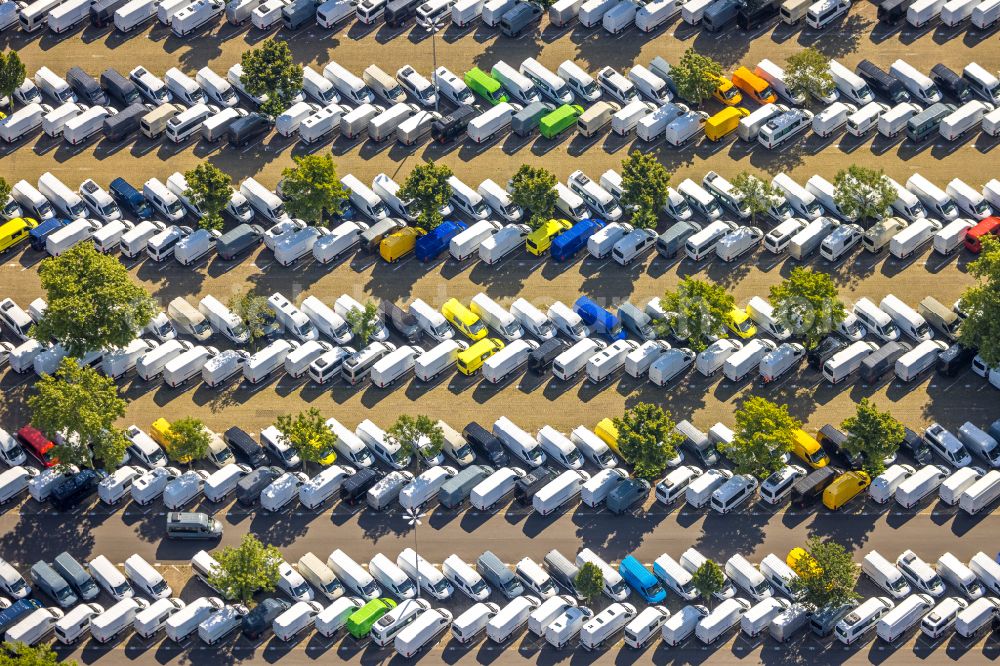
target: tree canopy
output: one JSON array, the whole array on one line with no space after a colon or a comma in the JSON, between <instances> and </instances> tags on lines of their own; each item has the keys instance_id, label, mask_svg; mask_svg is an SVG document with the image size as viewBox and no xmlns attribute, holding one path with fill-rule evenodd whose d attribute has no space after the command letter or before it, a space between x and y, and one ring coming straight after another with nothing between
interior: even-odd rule
<instances>
[{"instance_id":1,"label":"tree canopy","mask_svg":"<svg viewBox=\"0 0 1000 666\"><path fill-rule=\"evenodd\" d=\"M959 330L959 341L967 348L976 349L985 363L992 368L1000 367L1000 238L986 234L981 240L981 250L977 259L969 264L968 271L978 282L974 285L966 289L961 298L963 309L968 313Z\"/></svg>"},{"instance_id":2,"label":"tree canopy","mask_svg":"<svg viewBox=\"0 0 1000 666\"><path fill-rule=\"evenodd\" d=\"M431 458L438 455L442 451L444 444L444 434L442 429L436 421L425 415L410 416L405 414L399 416L395 422L386 432L387 436L395 443L399 445L402 455L410 456L419 453L426 458Z\"/></svg>"},{"instance_id":3,"label":"tree canopy","mask_svg":"<svg viewBox=\"0 0 1000 666\"><path fill-rule=\"evenodd\" d=\"M552 217L557 199L557 194L554 188L557 182L556 176L544 168L522 164L511 180L511 198L513 202L530 213L527 223L535 230Z\"/></svg>"},{"instance_id":4,"label":"tree canopy","mask_svg":"<svg viewBox=\"0 0 1000 666\"><path fill-rule=\"evenodd\" d=\"M725 580L724 574L720 566L712 560L708 559L692 574L691 580L691 584L701 597L706 604L711 600L712 596L718 593L724 588Z\"/></svg>"},{"instance_id":5,"label":"tree canopy","mask_svg":"<svg viewBox=\"0 0 1000 666\"><path fill-rule=\"evenodd\" d=\"M407 176L398 194L400 200L411 202L412 209L416 211L418 225L426 231L436 228L443 220L440 210L449 201L452 191L448 180L453 174L452 170L444 165L438 165L431 159L425 163L415 166Z\"/></svg>"},{"instance_id":6,"label":"tree canopy","mask_svg":"<svg viewBox=\"0 0 1000 666\"><path fill-rule=\"evenodd\" d=\"M815 271L809 268L795 267L790 273L788 278L770 288L770 298L774 308L775 319L792 333L802 338L807 348L813 348L843 322L847 315L846 307L839 297L838 291L829 274Z\"/></svg>"},{"instance_id":7,"label":"tree canopy","mask_svg":"<svg viewBox=\"0 0 1000 666\"><path fill-rule=\"evenodd\" d=\"M590 562L585 562L579 569L574 582L577 593L584 599L586 603L591 605L599 598L603 591L604 578L603 571L596 565Z\"/></svg>"},{"instance_id":8,"label":"tree canopy","mask_svg":"<svg viewBox=\"0 0 1000 666\"><path fill-rule=\"evenodd\" d=\"M762 480L785 465L783 456L792 450L795 430L801 427L801 422L790 415L786 404L778 405L760 396L751 396L735 412L734 438L732 442L720 442L717 447L733 463L736 473L751 475Z\"/></svg>"},{"instance_id":9,"label":"tree canopy","mask_svg":"<svg viewBox=\"0 0 1000 666\"><path fill-rule=\"evenodd\" d=\"M73 659L62 659L54 650L51 644L43 643L36 646L29 646L23 643L10 643L4 642L0 648L0 666L78 666L78 662Z\"/></svg>"},{"instance_id":10,"label":"tree canopy","mask_svg":"<svg viewBox=\"0 0 1000 666\"><path fill-rule=\"evenodd\" d=\"M699 53L693 48L688 48L681 57L677 65L671 68L670 74L679 96L694 104L699 104L712 96L719 84L719 79L723 71L722 64L710 57Z\"/></svg>"},{"instance_id":11,"label":"tree canopy","mask_svg":"<svg viewBox=\"0 0 1000 666\"><path fill-rule=\"evenodd\" d=\"M122 431L113 424L125 414L127 403L118 394L118 390L113 380L100 374L92 368L79 365L74 357L63 358L54 375L40 377L35 386L35 394L29 397L27 403L32 415L32 425L45 433L63 433L65 443L57 443L52 452L61 465L74 464L81 468L99 467L109 471L119 468L127 446L127 441Z\"/></svg>"},{"instance_id":12,"label":"tree canopy","mask_svg":"<svg viewBox=\"0 0 1000 666\"><path fill-rule=\"evenodd\" d=\"M898 195L896 189L882 170L853 165L846 170L839 171L834 177L834 197L836 205L847 217L861 221L868 219L877 220L884 218Z\"/></svg>"},{"instance_id":13,"label":"tree canopy","mask_svg":"<svg viewBox=\"0 0 1000 666\"><path fill-rule=\"evenodd\" d=\"M268 305L267 298L254 292L252 288L248 288L245 292L235 294L228 300L227 307L242 320L250 337L250 342L255 348L259 340L266 335L266 326L273 316L273 312Z\"/></svg>"},{"instance_id":14,"label":"tree canopy","mask_svg":"<svg viewBox=\"0 0 1000 666\"><path fill-rule=\"evenodd\" d=\"M848 456L862 456L865 471L873 478L883 472L885 468L884 459L895 454L905 436L905 427L887 411L882 411L866 397L858 403L856 414L843 421L841 427L848 435L843 447Z\"/></svg>"},{"instance_id":15,"label":"tree canopy","mask_svg":"<svg viewBox=\"0 0 1000 666\"><path fill-rule=\"evenodd\" d=\"M780 190L770 183L746 171L741 171L734 176L731 182L733 193L741 197L741 202L750 212L751 224L756 224L757 216L768 212L771 206L780 196Z\"/></svg>"},{"instance_id":16,"label":"tree canopy","mask_svg":"<svg viewBox=\"0 0 1000 666\"><path fill-rule=\"evenodd\" d=\"M42 288L46 295L47 307L41 319L33 330L34 337L45 344L53 338L60 343L70 356L81 357L90 352L112 347L126 347L149 322L155 311L153 300L143 288L133 282L124 265L115 257L97 252L91 243L80 243L58 256L44 260L38 270Z\"/></svg>"},{"instance_id":17,"label":"tree canopy","mask_svg":"<svg viewBox=\"0 0 1000 666\"><path fill-rule=\"evenodd\" d=\"M283 181L282 192L287 198L286 207L290 215L307 221L317 225L326 226L328 216L340 215L344 203L348 197L348 192L339 179L332 155L313 155L293 156L295 167L285 168L282 172Z\"/></svg>"},{"instance_id":18,"label":"tree canopy","mask_svg":"<svg viewBox=\"0 0 1000 666\"><path fill-rule=\"evenodd\" d=\"M661 305L668 314L666 329L660 332L687 340L687 344L696 352L702 351L713 339L727 337L726 323L735 307L734 297L720 284L697 279L689 276L681 279L676 289L668 292L661 298Z\"/></svg>"},{"instance_id":19,"label":"tree canopy","mask_svg":"<svg viewBox=\"0 0 1000 666\"><path fill-rule=\"evenodd\" d=\"M199 419L192 417L183 417L171 422L166 438L167 442L166 446L168 456L173 460L180 463L189 463L195 460L200 460L208 457L211 440L211 433L204 423Z\"/></svg>"},{"instance_id":20,"label":"tree canopy","mask_svg":"<svg viewBox=\"0 0 1000 666\"><path fill-rule=\"evenodd\" d=\"M349 312L346 318L348 324L359 345L367 345L370 339L378 330L380 321L378 306L370 300L365 303L361 309L354 309Z\"/></svg>"},{"instance_id":21,"label":"tree canopy","mask_svg":"<svg viewBox=\"0 0 1000 666\"><path fill-rule=\"evenodd\" d=\"M666 469L670 460L674 459L684 438L673 430L675 425L669 412L657 405L642 402L626 410L622 418L614 418L613 422L618 432L618 446L625 460L633 466L634 474L638 477L648 479L658 479Z\"/></svg>"},{"instance_id":22,"label":"tree canopy","mask_svg":"<svg viewBox=\"0 0 1000 666\"><path fill-rule=\"evenodd\" d=\"M18 53L14 50L10 50L5 52L0 52L0 97L8 97L11 111L15 105L14 93L20 85L24 82L27 72L26 67L20 58Z\"/></svg>"},{"instance_id":23,"label":"tree canopy","mask_svg":"<svg viewBox=\"0 0 1000 666\"><path fill-rule=\"evenodd\" d=\"M819 608L835 608L860 598L854 590L859 574L859 566L853 562L851 553L841 545L822 537L814 537L807 540L806 556L810 558L809 566L798 565L794 568L798 576L792 580L791 587L796 594L801 594L801 601Z\"/></svg>"},{"instance_id":24,"label":"tree canopy","mask_svg":"<svg viewBox=\"0 0 1000 666\"><path fill-rule=\"evenodd\" d=\"M829 58L817 49L813 47L807 47L786 58L785 77L785 85L791 92L811 95L815 97L824 98L832 94L836 87L829 69Z\"/></svg>"},{"instance_id":25,"label":"tree canopy","mask_svg":"<svg viewBox=\"0 0 1000 666\"><path fill-rule=\"evenodd\" d=\"M280 578L279 567L283 557L279 549L272 545L263 545L254 534L246 534L238 547L227 547L213 553L219 565L217 572L209 577L209 583L222 592L227 599L234 599L245 604L252 602L254 594L260 591L273 593Z\"/></svg>"},{"instance_id":26,"label":"tree canopy","mask_svg":"<svg viewBox=\"0 0 1000 666\"><path fill-rule=\"evenodd\" d=\"M297 453L303 462L331 464L335 458L335 449L336 435L326 425L326 421L317 408L311 408L294 415L285 415L279 416L275 424L282 436Z\"/></svg>"},{"instance_id":27,"label":"tree canopy","mask_svg":"<svg viewBox=\"0 0 1000 666\"><path fill-rule=\"evenodd\" d=\"M243 74L241 78L242 84L251 95L267 99L259 106L262 112L272 117L276 117L286 110L301 91L303 79L303 69L294 62L290 48L285 41L271 38L266 40L260 47L243 52L241 59Z\"/></svg>"},{"instance_id":28,"label":"tree canopy","mask_svg":"<svg viewBox=\"0 0 1000 666\"><path fill-rule=\"evenodd\" d=\"M229 175L209 162L202 162L193 169L183 173L188 186L186 195L204 214L200 221L201 228L213 230L221 230L224 223L221 213L229 203L232 193L232 181Z\"/></svg>"},{"instance_id":29,"label":"tree canopy","mask_svg":"<svg viewBox=\"0 0 1000 666\"><path fill-rule=\"evenodd\" d=\"M633 209L632 222L635 227L640 228L655 229L658 224L660 211L667 201L669 190L670 174L654 154L635 150L622 163L622 185L623 193L621 199L622 205Z\"/></svg>"}]
</instances>

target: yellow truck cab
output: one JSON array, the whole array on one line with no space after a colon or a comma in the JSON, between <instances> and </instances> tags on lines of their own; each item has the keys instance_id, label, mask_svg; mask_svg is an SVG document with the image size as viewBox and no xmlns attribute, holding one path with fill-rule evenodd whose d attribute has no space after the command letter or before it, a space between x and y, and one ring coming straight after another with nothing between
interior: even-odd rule
<instances>
[{"instance_id":1,"label":"yellow truck cab","mask_svg":"<svg viewBox=\"0 0 1000 666\"><path fill-rule=\"evenodd\" d=\"M704 128L706 136L713 141L718 141L736 130L739 125L740 120L750 114L748 110L742 107L728 107L709 117L705 122Z\"/></svg>"},{"instance_id":2,"label":"yellow truck cab","mask_svg":"<svg viewBox=\"0 0 1000 666\"><path fill-rule=\"evenodd\" d=\"M479 341L487 336L488 330L486 326L477 315L463 305L456 299L452 298L445 302L441 308L441 312L445 319L454 326L464 335L472 341Z\"/></svg>"},{"instance_id":3,"label":"yellow truck cab","mask_svg":"<svg viewBox=\"0 0 1000 666\"><path fill-rule=\"evenodd\" d=\"M170 426L170 422L161 417L157 419L151 424L150 435L155 441L166 449L168 448L171 429Z\"/></svg>"},{"instance_id":4,"label":"yellow truck cab","mask_svg":"<svg viewBox=\"0 0 1000 666\"><path fill-rule=\"evenodd\" d=\"M39 224L33 218L26 218L18 217L0 224L0 253L4 253L28 239L30 230L34 228Z\"/></svg>"},{"instance_id":5,"label":"yellow truck cab","mask_svg":"<svg viewBox=\"0 0 1000 666\"><path fill-rule=\"evenodd\" d=\"M727 319L727 327L737 336L742 339L748 339L753 337L758 332L754 322L745 310L738 308L734 308Z\"/></svg>"},{"instance_id":6,"label":"yellow truck cab","mask_svg":"<svg viewBox=\"0 0 1000 666\"><path fill-rule=\"evenodd\" d=\"M594 431L618 456L622 455L618 447L618 430L611 418L604 418L596 424Z\"/></svg>"},{"instance_id":7,"label":"yellow truck cab","mask_svg":"<svg viewBox=\"0 0 1000 666\"><path fill-rule=\"evenodd\" d=\"M727 78L722 76L716 77L718 85L713 93L713 97L722 103L728 106L734 106L742 102L742 96L739 90L735 86L732 81Z\"/></svg>"},{"instance_id":8,"label":"yellow truck cab","mask_svg":"<svg viewBox=\"0 0 1000 666\"><path fill-rule=\"evenodd\" d=\"M742 65L734 71L732 78L733 85L738 88L748 95L756 102L761 105L777 102L777 96L767 81L758 76Z\"/></svg>"},{"instance_id":9,"label":"yellow truck cab","mask_svg":"<svg viewBox=\"0 0 1000 666\"><path fill-rule=\"evenodd\" d=\"M382 258L388 263L392 263L414 251L416 239L426 233L423 229L407 226L393 233L382 240L379 246L379 251Z\"/></svg>"},{"instance_id":10,"label":"yellow truck cab","mask_svg":"<svg viewBox=\"0 0 1000 666\"><path fill-rule=\"evenodd\" d=\"M858 495L864 492L870 484L871 480L868 474L862 471L850 471L836 477L824 491L822 500L824 505L831 510L837 510L846 504Z\"/></svg>"},{"instance_id":11,"label":"yellow truck cab","mask_svg":"<svg viewBox=\"0 0 1000 666\"><path fill-rule=\"evenodd\" d=\"M477 342L466 349L458 353L456 363L457 368L462 374L471 375L478 371L489 357L504 348L505 344L499 338L486 338Z\"/></svg>"},{"instance_id":12,"label":"yellow truck cab","mask_svg":"<svg viewBox=\"0 0 1000 666\"><path fill-rule=\"evenodd\" d=\"M817 573L822 571L815 559L801 547L796 547L791 549L786 558L786 564L800 576L812 571Z\"/></svg>"},{"instance_id":13,"label":"yellow truck cab","mask_svg":"<svg viewBox=\"0 0 1000 666\"><path fill-rule=\"evenodd\" d=\"M796 429L793 434L793 446L792 451L795 455L814 469L822 468L829 464L830 459L817 440L801 429Z\"/></svg>"},{"instance_id":14,"label":"yellow truck cab","mask_svg":"<svg viewBox=\"0 0 1000 666\"><path fill-rule=\"evenodd\" d=\"M548 251L554 238L572 227L570 221L559 219L550 219L535 230L530 233L526 238L526 248L527 252L538 257Z\"/></svg>"}]
</instances>

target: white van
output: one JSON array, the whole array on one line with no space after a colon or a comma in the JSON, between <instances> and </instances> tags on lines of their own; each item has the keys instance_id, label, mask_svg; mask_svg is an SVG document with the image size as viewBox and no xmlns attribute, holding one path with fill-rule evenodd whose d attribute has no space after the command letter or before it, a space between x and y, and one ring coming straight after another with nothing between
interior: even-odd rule
<instances>
[{"instance_id":1,"label":"white van","mask_svg":"<svg viewBox=\"0 0 1000 666\"><path fill-rule=\"evenodd\" d=\"M900 331L893 321L889 314L877 307L867 297L863 297L854 304L853 312L863 326L884 342L897 341L900 337Z\"/></svg>"},{"instance_id":2,"label":"white van","mask_svg":"<svg viewBox=\"0 0 1000 666\"><path fill-rule=\"evenodd\" d=\"M138 598L127 598L119 601L99 615L91 620L90 636L99 643L108 643L132 626L136 613L148 608L149 604L146 600Z\"/></svg>"},{"instance_id":3,"label":"white van","mask_svg":"<svg viewBox=\"0 0 1000 666\"><path fill-rule=\"evenodd\" d=\"M364 601L354 597L341 597L333 602L314 617L314 623L317 633L327 638L333 637L346 623L348 617L364 605Z\"/></svg>"},{"instance_id":4,"label":"white van","mask_svg":"<svg viewBox=\"0 0 1000 666\"><path fill-rule=\"evenodd\" d=\"M327 564L344 586L358 596L362 598L367 602L379 597L383 592L370 574L339 548L331 553L327 560Z\"/></svg>"},{"instance_id":5,"label":"white van","mask_svg":"<svg viewBox=\"0 0 1000 666\"><path fill-rule=\"evenodd\" d=\"M523 595L513 599L499 611L487 624L486 632L488 637L496 643L503 643L519 629L527 623L531 613L540 606L541 602L538 598L530 595Z\"/></svg>"},{"instance_id":6,"label":"white van","mask_svg":"<svg viewBox=\"0 0 1000 666\"><path fill-rule=\"evenodd\" d=\"M760 571L741 554L735 554L725 562L725 573L736 584L750 594L757 602L773 596L773 590Z\"/></svg>"},{"instance_id":7,"label":"white van","mask_svg":"<svg viewBox=\"0 0 1000 666\"><path fill-rule=\"evenodd\" d=\"M172 614L165 622L166 636L175 642L179 643L198 630L198 626L216 612L222 609L225 605L221 598L214 597L201 597L189 603L183 608Z\"/></svg>"},{"instance_id":8,"label":"white van","mask_svg":"<svg viewBox=\"0 0 1000 666\"><path fill-rule=\"evenodd\" d=\"M134 554L126 559L123 565L126 574L135 587L155 600L171 596L172 590L157 570L138 554Z\"/></svg>"},{"instance_id":9,"label":"white van","mask_svg":"<svg viewBox=\"0 0 1000 666\"><path fill-rule=\"evenodd\" d=\"M809 190L803 187L793 180L783 172L776 175L772 180L772 185L781 191L795 212L808 221L817 219L824 214L823 207Z\"/></svg>"},{"instance_id":10,"label":"white van","mask_svg":"<svg viewBox=\"0 0 1000 666\"><path fill-rule=\"evenodd\" d=\"M698 621L696 626L695 633L699 640L706 644L710 644L714 642L731 629L740 623L742 617L751 607L750 601L740 598L731 598L724 601L715 607L709 614Z\"/></svg>"},{"instance_id":11,"label":"white van","mask_svg":"<svg viewBox=\"0 0 1000 666\"><path fill-rule=\"evenodd\" d=\"M470 505L481 511L487 511L495 506L514 490L517 480L527 474L524 470L516 467L504 467L499 469L475 486L470 493Z\"/></svg>"},{"instance_id":12,"label":"white van","mask_svg":"<svg viewBox=\"0 0 1000 666\"><path fill-rule=\"evenodd\" d=\"M146 608L136 614L134 619L133 626L137 635L147 639L153 637L160 629L164 628L169 617L186 606L185 602L178 598L165 598L155 601Z\"/></svg>"},{"instance_id":13,"label":"white van","mask_svg":"<svg viewBox=\"0 0 1000 666\"><path fill-rule=\"evenodd\" d=\"M883 616L896 606L888 597L873 597L864 601L837 623L834 629L834 634L838 640L846 645L851 645L872 630Z\"/></svg>"},{"instance_id":14,"label":"white van","mask_svg":"<svg viewBox=\"0 0 1000 666\"><path fill-rule=\"evenodd\" d=\"M934 606L933 598L925 594L912 594L907 597L882 617L876 625L876 634L886 642L891 644L897 641L919 622L926 612Z\"/></svg>"},{"instance_id":15,"label":"white van","mask_svg":"<svg viewBox=\"0 0 1000 666\"><path fill-rule=\"evenodd\" d=\"M911 588L897 567L875 550L871 550L864 557L862 561L861 570L873 583L896 599L902 599L911 594Z\"/></svg>"}]
</instances>

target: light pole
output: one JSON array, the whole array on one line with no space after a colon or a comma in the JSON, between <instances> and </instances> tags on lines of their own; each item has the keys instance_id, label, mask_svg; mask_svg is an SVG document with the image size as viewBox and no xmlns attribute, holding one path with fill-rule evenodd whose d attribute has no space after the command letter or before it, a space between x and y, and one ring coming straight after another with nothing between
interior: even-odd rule
<instances>
[{"instance_id":1,"label":"light pole","mask_svg":"<svg viewBox=\"0 0 1000 666\"><path fill-rule=\"evenodd\" d=\"M413 528L414 542L414 552L415 556L414 563L414 568L417 572L417 582L416 597L420 598L420 584L421 576L418 563L418 551L417 528L421 523L421 519L425 514L420 512L415 508L410 508L406 510L407 523Z\"/></svg>"},{"instance_id":2,"label":"light pole","mask_svg":"<svg viewBox=\"0 0 1000 666\"><path fill-rule=\"evenodd\" d=\"M432 81L435 93L435 112L439 112L440 94L436 73L436 33L439 27L437 20L436 18L427 28L427 31L430 32L432 40L432 63L433 61Z\"/></svg>"}]
</instances>

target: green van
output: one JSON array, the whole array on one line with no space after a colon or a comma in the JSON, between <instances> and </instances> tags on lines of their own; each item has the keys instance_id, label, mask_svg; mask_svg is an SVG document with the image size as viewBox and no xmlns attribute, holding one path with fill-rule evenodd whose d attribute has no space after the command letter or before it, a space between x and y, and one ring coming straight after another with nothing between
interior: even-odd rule
<instances>
[{"instance_id":1,"label":"green van","mask_svg":"<svg viewBox=\"0 0 1000 666\"><path fill-rule=\"evenodd\" d=\"M372 627L381 617L398 605L394 600L387 598L378 598L367 603L348 617L346 624L347 631L357 640L368 636Z\"/></svg>"},{"instance_id":2,"label":"green van","mask_svg":"<svg viewBox=\"0 0 1000 666\"><path fill-rule=\"evenodd\" d=\"M477 67L475 67L465 73L464 80L472 91L493 105L508 101L508 97L497 80Z\"/></svg>"},{"instance_id":3,"label":"green van","mask_svg":"<svg viewBox=\"0 0 1000 666\"><path fill-rule=\"evenodd\" d=\"M565 104L541 118L539 125L541 135L548 139L554 139L567 129L575 125L579 116L583 113L584 109L578 105L571 105Z\"/></svg>"}]
</instances>

